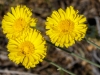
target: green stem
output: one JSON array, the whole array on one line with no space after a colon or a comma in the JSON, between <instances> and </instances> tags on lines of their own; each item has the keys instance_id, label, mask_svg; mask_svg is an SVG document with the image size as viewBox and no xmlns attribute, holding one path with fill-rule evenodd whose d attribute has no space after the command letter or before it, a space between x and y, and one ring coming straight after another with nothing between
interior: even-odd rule
<instances>
[{"instance_id":1,"label":"green stem","mask_svg":"<svg viewBox=\"0 0 100 75\"><path fill-rule=\"evenodd\" d=\"M62 69L58 69L60 70L60 75L64 75L64 71Z\"/></svg>"},{"instance_id":2,"label":"green stem","mask_svg":"<svg viewBox=\"0 0 100 75\"><path fill-rule=\"evenodd\" d=\"M47 59L43 59L48 62L59 69L60 70L61 70L71 75L77 75L67 70L53 62Z\"/></svg>"},{"instance_id":3,"label":"green stem","mask_svg":"<svg viewBox=\"0 0 100 75\"><path fill-rule=\"evenodd\" d=\"M71 53L71 55L76 57L89 63L95 66L100 68L100 65L97 64L86 59L74 53Z\"/></svg>"},{"instance_id":4,"label":"green stem","mask_svg":"<svg viewBox=\"0 0 100 75\"><path fill-rule=\"evenodd\" d=\"M58 48L65 50L67 53L72 53L72 52L63 48L59 47L56 46ZM56 45L53 44L50 42L46 40L46 42L54 46Z\"/></svg>"},{"instance_id":5,"label":"green stem","mask_svg":"<svg viewBox=\"0 0 100 75\"><path fill-rule=\"evenodd\" d=\"M78 58L87 62L99 68L100 68L100 65L96 64L97 63L92 62L89 60L87 60L87 59L80 56L64 48L59 47L55 46L58 48L72 55L73 56L74 56ZM46 42L54 46L55 45L50 42L48 41Z\"/></svg>"},{"instance_id":6,"label":"green stem","mask_svg":"<svg viewBox=\"0 0 100 75\"><path fill-rule=\"evenodd\" d=\"M85 39L86 41L99 49L100 49L100 46L97 45L86 38Z\"/></svg>"}]
</instances>

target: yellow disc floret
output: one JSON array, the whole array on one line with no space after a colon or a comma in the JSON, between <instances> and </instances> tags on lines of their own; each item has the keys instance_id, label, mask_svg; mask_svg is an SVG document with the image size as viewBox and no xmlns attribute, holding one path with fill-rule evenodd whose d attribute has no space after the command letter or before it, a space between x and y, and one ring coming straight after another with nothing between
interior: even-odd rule
<instances>
[{"instance_id":1,"label":"yellow disc floret","mask_svg":"<svg viewBox=\"0 0 100 75\"><path fill-rule=\"evenodd\" d=\"M40 61L41 63L46 55L46 50L47 50L46 46L46 42L42 36L40 32L34 29L35 30L29 29L28 31L23 33L22 35L17 38L13 39L9 39L9 41L7 46L9 53L8 55L10 60L11 60L17 64L22 63L25 68L30 69L28 68L35 67Z\"/></svg>"},{"instance_id":2,"label":"yellow disc floret","mask_svg":"<svg viewBox=\"0 0 100 75\"><path fill-rule=\"evenodd\" d=\"M14 38L19 36L31 26L35 27L34 26L36 25L36 19L32 18L32 13L30 9L23 5L18 5L18 6L14 8L15 7L11 7L11 12L9 12L5 15L4 16L2 22L2 27L3 31L7 36L7 38Z\"/></svg>"},{"instance_id":3,"label":"yellow disc floret","mask_svg":"<svg viewBox=\"0 0 100 75\"><path fill-rule=\"evenodd\" d=\"M68 48L68 47L73 45L74 43L75 45L75 41L79 41L83 39L81 38L84 38L87 30L87 25L85 24L86 20L86 17L82 15L80 15L79 16L78 11L74 10L72 6L68 7L65 11L62 9L61 8L57 11L53 11L52 15L50 16L52 17L47 17L46 24L45 22L46 26L46 30L47 28L46 33L50 38L52 43L53 43L57 46L64 47L64 46Z\"/></svg>"}]
</instances>

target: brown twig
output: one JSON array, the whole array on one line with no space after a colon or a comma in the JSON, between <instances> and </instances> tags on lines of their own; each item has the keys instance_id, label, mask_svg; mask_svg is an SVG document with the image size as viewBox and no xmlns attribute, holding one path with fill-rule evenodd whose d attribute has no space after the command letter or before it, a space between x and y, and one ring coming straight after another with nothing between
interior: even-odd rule
<instances>
[{"instance_id":1,"label":"brown twig","mask_svg":"<svg viewBox=\"0 0 100 75\"><path fill-rule=\"evenodd\" d=\"M16 71L4 70L0 70L0 73L8 73L12 74L25 75L38 75L40 74L35 74L23 72Z\"/></svg>"}]
</instances>

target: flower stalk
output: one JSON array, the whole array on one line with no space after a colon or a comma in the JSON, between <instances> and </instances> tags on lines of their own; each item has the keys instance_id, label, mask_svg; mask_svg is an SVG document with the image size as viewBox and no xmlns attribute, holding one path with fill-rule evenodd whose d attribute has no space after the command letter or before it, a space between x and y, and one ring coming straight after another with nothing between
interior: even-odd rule
<instances>
[{"instance_id":1,"label":"flower stalk","mask_svg":"<svg viewBox=\"0 0 100 75\"><path fill-rule=\"evenodd\" d=\"M100 49L100 45L99 47L98 45L94 43L89 40L87 39L89 38L85 38L86 41L90 44L94 46L99 49Z\"/></svg>"},{"instance_id":2,"label":"flower stalk","mask_svg":"<svg viewBox=\"0 0 100 75\"><path fill-rule=\"evenodd\" d=\"M48 62L54 66L58 68L58 70L61 70L71 75L77 75L67 70L53 62L47 59L43 59Z\"/></svg>"},{"instance_id":3,"label":"flower stalk","mask_svg":"<svg viewBox=\"0 0 100 75\"><path fill-rule=\"evenodd\" d=\"M73 56L85 61L99 68L100 68L100 65L97 64L91 61L86 59L86 58L80 56L64 48L59 47L55 46L58 48L72 55ZM46 42L52 45L55 45L50 42L46 40Z\"/></svg>"}]
</instances>

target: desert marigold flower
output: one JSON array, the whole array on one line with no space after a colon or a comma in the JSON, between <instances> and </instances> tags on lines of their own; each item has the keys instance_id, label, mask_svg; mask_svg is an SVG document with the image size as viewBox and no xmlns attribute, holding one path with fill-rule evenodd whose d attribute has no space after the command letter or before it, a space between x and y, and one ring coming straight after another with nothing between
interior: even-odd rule
<instances>
[{"instance_id":1,"label":"desert marigold flower","mask_svg":"<svg viewBox=\"0 0 100 75\"><path fill-rule=\"evenodd\" d=\"M25 66L25 68L30 69L28 68L35 67L40 61L41 63L46 55L46 51L47 47L46 46L46 42L40 33L40 32L34 29L35 30L29 29L27 32L22 34L23 35L19 37L14 39L9 39L9 41L7 47L9 52L8 56L10 60L11 60L17 64L22 63L23 66Z\"/></svg>"},{"instance_id":2,"label":"desert marigold flower","mask_svg":"<svg viewBox=\"0 0 100 75\"><path fill-rule=\"evenodd\" d=\"M31 26L35 26L36 24L36 19L32 18L32 13L30 9L23 5L18 5L18 6L14 8L15 7L11 7L11 13L9 12L5 15L4 16L2 22L2 28L4 33L7 34L8 39L9 38L16 37L22 34L25 29L26 31L28 27L29 28Z\"/></svg>"},{"instance_id":3,"label":"desert marigold flower","mask_svg":"<svg viewBox=\"0 0 100 75\"><path fill-rule=\"evenodd\" d=\"M74 10L72 6L69 7L67 7L67 8L64 12L64 10L60 8L58 11L57 13L57 11L53 11L52 15L49 17L47 17L47 20L45 24L46 24L46 29L47 29L46 33L50 38L52 43L55 43L56 46L65 47L63 46L68 47L74 44L76 42L74 41L79 41L83 39L81 38L84 38L86 33L87 27L86 23L85 25L86 19L87 18L82 15L80 15L79 16L78 11Z\"/></svg>"}]
</instances>

